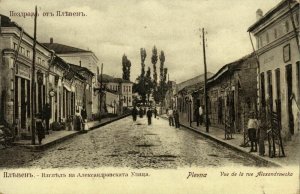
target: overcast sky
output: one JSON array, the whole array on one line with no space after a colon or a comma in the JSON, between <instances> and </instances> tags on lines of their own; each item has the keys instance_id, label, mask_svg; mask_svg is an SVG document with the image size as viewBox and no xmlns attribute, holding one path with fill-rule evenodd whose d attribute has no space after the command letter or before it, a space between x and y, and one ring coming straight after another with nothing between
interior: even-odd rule
<instances>
[{"instance_id":1,"label":"overcast sky","mask_svg":"<svg viewBox=\"0 0 300 194\"><path fill-rule=\"evenodd\" d=\"M37 34L39 42L49 42L50 37L54 38L54 42L68 45L84 49L91 49L99 59L99 64L103 63L105 73L115 76L122 76L121 57L125 53L132 62L131 75L133 81L140 72L140 48L145 48L147 52L146 65L152 67L151 61L152 49L155 44L159 51L165 51L166 60L165 65L169 70L170 80L174 80L178 83L203 73L203 59L199 28L203 27L208 31L207 38L207 57L208 71L215 73L220 68L227 63L234 61L246 55L252 51L247 30L256 20L255 12L259 7L265 13L281 1L279 0L175 0L170 1L164 0L81 0L71 0L67 1L55 0L32 0L28 1L18 0L0 0L0 13L9 16L9 11L21 12L26 11L34 12L34 6L38 5L38 12L75 11L82 11L88 15L84 17L38 17L38 29ZM10 17L29 33L33 34L33 18Z\"/></svg>"}]
</instances>

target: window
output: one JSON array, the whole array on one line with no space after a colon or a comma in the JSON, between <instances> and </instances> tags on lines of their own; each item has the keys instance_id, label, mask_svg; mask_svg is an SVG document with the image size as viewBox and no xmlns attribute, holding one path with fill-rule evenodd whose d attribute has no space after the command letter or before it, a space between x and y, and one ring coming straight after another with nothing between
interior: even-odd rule
<instances>
[{"instance_id":1,"label":"window","mask_svg":"<svg viewBox=\"0 0 300 194\"><path fill-rule=\"evenodd\" d=\"M263 39L261 35L259 38L259 48L263 47Z\"/></svg>"},{"instance_id":2,"label":"window","mask_svg":"<svg viewBox=\"0 0 300 194\"><path fill-rule=\"evenodd\" d=\"M30 56L30 52L31 51L27 50L27 55L26 55L29 59Z\"/></svg>"},{"instance_id":3,"label":"window","mask_svg":"<svg viewBox=\"0 0 300 194\"><path fill-rule=\"evenodd\" d=\"M19 51L22 55L24 52L24 48L22 47L21 46Z\"/></svg>"},{"instance_id":4,"label":"window","mask_svg":"<svg viewBox=\"0 0 300 194\"><path fill-rule=\"evenodd\" d=\"M45 60L42 60L42 65L45 65Z\"/></svg>"},{"instance_id":5,"label":"window","mask_svg":"<svg viewBox=\"0 0 300 194\"><path fill-rule=\"evenodd\" d=\"M36 58L38 59L38 64L41 64L41 58L40 57Z\"/></svg>"},{"instance_id":6,"label":"window","mask_svg":"<svg viewBox=\"0 0 300 194\"><path fill-rule=\"evenodd\" d=\"M272 86L273 88L272 83L272 71L270 70L268 71L267 72L267 80L268 84L267 82L268 86L268 97L271 101L272 103L273 97L273 90Z\"/></svg>"},{"instance_id":7,"label":"window","mask_svg":"<svg viewBox=\"0 0 300 194\"><path fill-rule=\"evenodd\" d=\"M275 27L274 32L274 38L277 39L278 35L277 33L277 29Z\"/></svg>"},{"instance_id":8,"label":"window","mask_svg":"<svg viewBox=\"0 0 300 194\"><path fill-rule=\"evenodd\" d=\"M129 85L129 92L131 92L131 87Z\"/></svg>"},{"instance_id":9,"label":"window","mask_svg":"<svg viewBox=\"0 0 300 194\"><path fill-rule=\"evenodd\" d=\"M297 12L295 16L296 25L299 25L299 13Z\"/></svg>"},{"instance_id":10,"label":"window","mask_svg":"<svg viewBox=\"0 0 300 194\"><path fill-rule=\"evenodd\" d=\"M290 28L289 23L289 21L286 21L285 24L285 28L286 32L289 32Z\"/></svg>"},{"instance_id":11,"label":"window","mask_svg":"<svg viewBox=\"0 0 300 194\"><path fill-rule=\"evenodd\" d=\"M269 35L267 31L266 33L266 39L267 45L269 42Z\"/></svg>"},{"instance_id":12,"label":"window","mask_svg":"<svg viewBox=\"0 0 300 194\"><path fill-rule=\"evenodd\" d=\"M13 43L13 49L16 50L17 50L17 43Z\"/></svg>"}]
</instances>

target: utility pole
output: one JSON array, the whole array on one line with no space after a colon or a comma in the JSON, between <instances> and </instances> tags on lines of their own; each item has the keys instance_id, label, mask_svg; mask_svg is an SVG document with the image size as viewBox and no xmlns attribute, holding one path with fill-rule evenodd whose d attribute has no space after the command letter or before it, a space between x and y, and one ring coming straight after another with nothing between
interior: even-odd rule
<instances>
[{"instance_id":1,"label":"utility pole","mask_svg":"<svg viewBox=\"0 0 300 194\"><path fill-rule=\"evenodd\" d=\"M35 6L34 26L34 32L33 49L33 53L32 68L32 72L31 89L31 99L32 97L31 106L31 141L32 145L35 145L35 93L36 95L35 88L35 67L36 49L36 37L37 19L37 6Z\"/></svg>"},{"instance_id":2,"label":"utility pole","mask_svg":"<svg viewBox=\"0 0 300 194\"><path fill-rule=\"evenodd\" d=\"M99 111L100 116L99 121L101 121L101 115L102 117L101 113L102 105L102 99L103 101L102 97L103 83L103 62L101 65L100 83L100 91L99 89L100 97L100 106L99 104L100 112Z\"/></svg>"},{"instance_id":3,"label":"utility pole","mask_svg":"<svg viewBox=\"0 0 300 194\"><path fill-rule=\"evenodd\" d=\"M209 122L208 113L208 103L207 86L207 73L206 56L206 49L205 51L206 44L205 33L206 33L204 28L202 28L202 39L203 51L204 67L204 78L205 76L204 85L204 90L205 106L205 118L206 132L209 133L209 125L208 120Z\"/></svg>"}]
</instances>

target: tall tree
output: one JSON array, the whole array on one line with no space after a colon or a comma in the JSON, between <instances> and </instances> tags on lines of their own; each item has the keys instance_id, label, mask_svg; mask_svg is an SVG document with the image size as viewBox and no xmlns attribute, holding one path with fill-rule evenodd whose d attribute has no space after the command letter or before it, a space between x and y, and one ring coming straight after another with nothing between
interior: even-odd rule
<instances>
[{"instance_id":1,"label":"tall tree","mask_svg":"<svg viewBox=\"0 0 300 194\"><path fill-rule=\"evenodd\" d=\"M151 77L151 70L149 66L148 69L146 73L145 82L145 88L147 97L147 101L149 102L151 93L153 88L153 83Z\"/></svg>"},{"instance_id":2,"label":"tall tree","mask_svg":"<svg viewBox=\"0 0 300 194\"><path fill-rule=\"evenodd\" d=\"M123 76L122 76L124 80L126 80L130 81L130 75L131 61L127 58L128 57L124 54L122 58L122 64Z\"/></svg>"},{"instance_id":3,"label":"tall tree","mask_svg":"<svg viewBox=\"0 0 300 194\"><path fill-rule=\"evenodd\" d=\"M152 54L151 61L153 65L153 94L154 100L157 104L159 101L159 95L158 88L157 71L156 64L158 60L158 58L157 49L155 45L152 50Z\"/></svg>"},{"instance_id":4,"label":"tall tree","mask_svg":"<svg viewBox=\"0 0 300 194\"><path fill-rule=\"evenodd\" d=\"M136 82L135 89L141 97L143 103L144 102L146 101L146 96L147 92L145 88L145 61L147 54L146 55L146 50L143 48L140 49L141 61L141 72L140 76L136 79L137 84Z\"/></svg>"}]
</instances>

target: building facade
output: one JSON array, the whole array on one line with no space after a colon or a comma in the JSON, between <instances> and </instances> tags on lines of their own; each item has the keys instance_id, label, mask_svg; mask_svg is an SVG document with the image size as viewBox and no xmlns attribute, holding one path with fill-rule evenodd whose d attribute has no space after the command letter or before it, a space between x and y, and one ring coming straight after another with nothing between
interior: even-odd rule
<instances>
[{"instance_id":1,"label":"building facade","mask_svg":"<svg viewBox=\"0 0 300 194\"><path fill-rule=\"evenodd\" d=\"M97 78L98 73L99 75L99 71L98 64L99 60L95 54L91 51L73 47L71 46L66 45L57 43L54 43L53 38L51 38L49 43L41 43L50 50L51 50L55 51L56 55L63 59L65 62L78 66L85 68L95 75L92 79L92 92L91 96L92 100L91 99L92 111L92 119L98 118L100 113L99 106L100 108L99 101L100 97L98 92L94 92L94 88L99 88L99 84Z\"/></svg>"},{"instance_id":2,"label":"building facade","mask_svg":"<svg viewBox=\"0 0 300 194\"><path fill-rule=\"evenodd\" d=\"M66 122L68 118L75 115L76 107L81 106L86 95L85 89L87 85L91 86L91 77L89 80L72 68L69 64L59 57L53 52L43 45L37 42L36 46L34 94L34 99L31 93L33 77L32 71L33 57L33 38L20 27L6 16L0 15L1 19L0 26L0 51L1 55L0 66L0 89L1 93L0 100L1 104L0 109L0 124L15 126L12 131L17 139L26 139L32 136L31 116L37 113L44 113L45 106L48 102L50 106L50 125L55 122ZM33 114L31 104L35 103L35 108Z\"/></svg>"},{"instance_id":3,"label":"building facade","mask_svg":"<svg viewBox=\"0 0 300 194\"><path fill-rule=\"evenodd\" d=\"M268 106L268 102L272 102L273 106L272 109L280 114L282 128L281 132L285 139L290 139L295 133L299 133L299 122L300 86L300 69L299 30L299 1L283 0L277 5L265 14L259 9L256 14L257 20L253 25L249 27L248 31L254 35L256 40L257 54L260 66L258 73L259 100L258 102L261 108Z\"/></svg>"}]
</instances>

